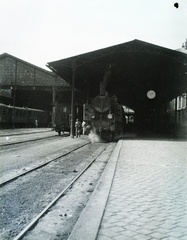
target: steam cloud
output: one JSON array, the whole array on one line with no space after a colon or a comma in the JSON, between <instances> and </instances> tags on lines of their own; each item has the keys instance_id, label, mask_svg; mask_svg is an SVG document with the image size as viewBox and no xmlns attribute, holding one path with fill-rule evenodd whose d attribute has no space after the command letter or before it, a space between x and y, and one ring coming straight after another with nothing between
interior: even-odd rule
<instances>
[{"instance_id":1,"label":"steam cloud","mask_svg":"<svg viewBox=\"0 0 187 240\"><path fill-rule=\"evenodd\" d=\"M91 130L91 131L88 136L90 140L92 143L97 143L95 142L99 143L97 142L102 142L101 138L98 136L94 130Z\"/></svg>"}]
</instances>

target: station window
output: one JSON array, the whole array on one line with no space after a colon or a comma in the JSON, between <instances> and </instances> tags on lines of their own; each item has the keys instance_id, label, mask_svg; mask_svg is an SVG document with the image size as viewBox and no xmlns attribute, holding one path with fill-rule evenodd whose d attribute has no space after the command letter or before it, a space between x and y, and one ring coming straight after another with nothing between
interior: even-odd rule
<instances>
[{"instance_id":1,"label":"station window","mask_svg":"<svg viewBox=\"0 0 187 240\"><path fill-rule=\"evenodd\" d=\"M177 97L177 110L185 109L187 104L186 101L186 96L187 94L185 93L183 94L182 95Z\"/></svg>"},{"instance_id":2,"label":"station window","mask_svg":"<svg viewBox=\"0 0 187 240\"><path fill-rule=\"evenodd\" d=\"M182 96L182 107L183 109L186 108L186 103L187 105L186 101L187 99L186 95L187 95L185 92Z\"/></svg>"},{"instance_id":3,"label":"station window","mask_svg":"<svg viewBox=\"0 0 187 240\"><path fill-rule=\"evenodd\" d=\"M182 107L182 96L179 96L178 99L178 106L177 110L180 110Z\"/></svg>"}]
</instances>

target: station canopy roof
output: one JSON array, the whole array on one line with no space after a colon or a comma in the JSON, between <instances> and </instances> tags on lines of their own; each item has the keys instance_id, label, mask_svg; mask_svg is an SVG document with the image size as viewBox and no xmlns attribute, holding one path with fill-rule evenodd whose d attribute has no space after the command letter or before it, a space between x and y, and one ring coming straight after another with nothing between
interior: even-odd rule
<instances>
[{"instance_id":1,"label":"station canopy roof","mask_svg":"<svg viewBox=\"0 0 187 240\"><path fill-rule=\"evenodd\" d=\"M99 94L100 82L105 81L108 92L115 95L120 103L125 105L133 109L137 110L144 105L150 104L150 101L154 101L154 105L158 107L171 100L179 95L187 92L187 54L138 40L131 41L94 51L48 63L48 67L58 75L71 84L72 82L72 70L75 69L75 88L86 92L86 94L90 99L98 94ZM147 92L150 90L154 90L156 94L155 98L151 100L147 98Z\"/></svg>"}]
</instances>

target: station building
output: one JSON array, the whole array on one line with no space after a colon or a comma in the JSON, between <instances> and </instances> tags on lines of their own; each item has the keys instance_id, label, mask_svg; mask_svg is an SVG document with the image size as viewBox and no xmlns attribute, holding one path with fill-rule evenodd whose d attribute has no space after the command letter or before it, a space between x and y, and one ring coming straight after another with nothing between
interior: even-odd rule
<instances>
[{"instance_id":1,"label":"station building","mask_svg":"<svg viewBox=\"0 0 187 240\"><path fill-rule=\"evenodd\" d=\"M51 122L53 122L55 111L55 107L58 101L70 101L71 89L70 84L60 77L51 71L48 71L9 54L5 53L0 55L0 103L6 104L18 107L32 108L37 109L43 110L51 112Z\"/></svg>"},{"instance_id":2,"label":"station building","mask_svg":"<svg viewBox=\"0 0 187 240\"><path fill-rule=\"evenodd\" d=\"M99 93L99 84L104 78L107 82L107 90L116 95L119 102L123 105L126 112L127 123L133 124L140 131L148 130L165 131L168 121L172 123L172 128L182 125L186 125L187 119L186 101L187 97L187 39L180 49L174 50L169 49L138 40L128 42L105 48L72 57L48 63L47 65L51 71L45 70L18 58L6 53L0 55L0 102L22 107L28 107L51 111L51 121L54 122L55 109L58 102L66 102L71 103L72 89L72 84L74 84L74 90L77 91L75 105L91 101L91 99Z\"/></svg>"}]
</instances>

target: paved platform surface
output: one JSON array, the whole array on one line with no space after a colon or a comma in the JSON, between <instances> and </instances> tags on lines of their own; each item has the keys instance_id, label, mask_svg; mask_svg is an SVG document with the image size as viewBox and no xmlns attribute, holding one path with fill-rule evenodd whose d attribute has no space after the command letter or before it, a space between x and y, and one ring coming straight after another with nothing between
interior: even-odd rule
<instances>
[{"instance_id":1,"label":"paved platform surface","mask_svg":"<svg viewBox=\"0 0 187 240\"><path fill-rule=\"evenodd\" d=\"M91 198L79 219L68 240L93 240L91 239L103 240L187 240L187 141L179 141L137 140L123 140L119 141L107 167L104 172ZM115 156L119 156L117 161Z\"/></svg>"}]
</instances>

